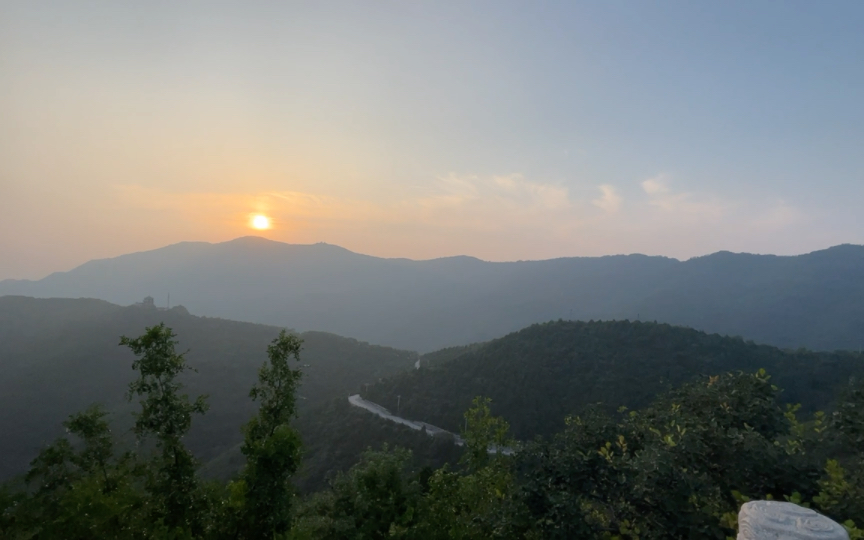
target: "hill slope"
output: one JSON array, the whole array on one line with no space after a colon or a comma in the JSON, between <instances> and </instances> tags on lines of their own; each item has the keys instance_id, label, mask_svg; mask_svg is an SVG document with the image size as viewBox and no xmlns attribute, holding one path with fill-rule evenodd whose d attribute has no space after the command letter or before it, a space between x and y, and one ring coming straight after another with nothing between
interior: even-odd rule
<instances>
[{"instance_id":1,"label":"hill slope","mask_svg":"<svg viewBox=\"0 0 864 540\"><path fill-rule=\"evenodd\" d=\"M133 306L122 307L98 300L38 299L8 296L0 298L0 434L0 480L23 470L41 447L60 433L63 419L97 401L116 411L125 413L137 406L126 403L124 393L134 374L131 368L132 354L118 344L120 335L138 336L148 327L163 321L177 333L180 350L189 349L188 363L199 371L184 377L189 395L209 394L210 411L195 422L186 443L205 461L236 445L242 438L239 428L257 409L247 395L266 356L266 347L280 330L275 327L193 316L181 308L164 311ZM417 353L376 346L321 332L302 333L304 373L299 402L301 413L357 390L361 382L373 381L398 371L413 368Z\"/></svg>"},{"instance_id":2,"label":"hill slope","mask_svg":"<svg viewBox=\"0 0 864 540\"><path fill-rule=\"evenodd\" d=\"M646 405L660 392L701 375L711 375L740 370L752 372L764 367L783 391L783 401L802 404L809 409L824 408L832 402L836 388L851 376L864 374L864 356L857 353L817 353L806 351L790 352L741 340L663 324L631 322L570 322L560 321L536 325L476 347L462 349L462 354L419 370L396 375L361 392L362 396L410 419L424 421L458 432L461 426L463 412L468 409L474 396L492 397L494 413L508 419L517 438L528 439L536 435L548 435L562 429L564 418L590 404L601 403L613 409L619 406L638 407Z\"/></svg>"},{"instance_id":3,"label":"hill slope","mask_svg":"<svg viewBox=\"0 0 864 540\"><path fill-rule=\"evenodd\" d=\"M496 263L461 257L422 261L369 257L327 244L292 245L251 237L218 244L184 243L110 259L92 261L69 272L57 273L36 282L7 280L0 283L0 295L17 294L41 297L92 297L126 305L149 295L165 300L167 294L196 313L303 329L324 330L373 342L424 351L491 339L537 322L561 318L655 320L723 334L737 335L778 346L824 350L861 348L864 338L864 247L847 245L796 257L763 256L721 253L686 261L638 255Z\"/></svg>"}]
</instances>

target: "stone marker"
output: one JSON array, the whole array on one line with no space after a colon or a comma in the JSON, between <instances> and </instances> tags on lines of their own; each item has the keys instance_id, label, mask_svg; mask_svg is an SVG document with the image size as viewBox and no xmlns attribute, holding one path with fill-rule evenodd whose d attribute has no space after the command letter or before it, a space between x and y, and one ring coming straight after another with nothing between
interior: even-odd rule
<instances>
[{"instance_id":1,"label":"stone marker","mask_svg":"<svg viewBox=\"0 0 864 540\"><path fill-rule=\"evenodd\" d=\"M844 527L830 519L810 509L802 507L792 503L773 501L753 501L744 504L740 510L738 518L739 532L736 540L849 540L849 536Z\"/></svg>"}]
</instances>

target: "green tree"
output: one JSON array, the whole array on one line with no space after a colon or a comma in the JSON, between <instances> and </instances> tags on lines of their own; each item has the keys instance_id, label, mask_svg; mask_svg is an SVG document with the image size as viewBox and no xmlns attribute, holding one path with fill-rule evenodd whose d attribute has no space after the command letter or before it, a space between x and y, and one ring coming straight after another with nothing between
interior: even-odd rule
<instances>
[{"instance_id":1,"label":"green tree","mask_svg":"<svg viewBox=\"0 0 864 540\"><path fill-rule=\"evenodd\" d=\"M462 434L467 449L462 461L473 471L479 470L492 461L500 462L505 455L511 451L513 442L509 437L509 424L502 418L492 416L490 406L491 398L478 396L473 399L471 407L464 413L465 423L465 429Z\"/></svg>"},{"instance_id":2,"label":"green tree","mask_svg":"<svg viewBox=\"0 0 864 540\"><path fill-rule=\"evenodd\" d=\"M768 375L762 370L754 374L736 373L704 378L659 397L652 406L638 412L622 411L614 418L596 412L568 418L566 431L550 442L532 446L525 460L526 481L523 495L533 528L545 538L604 538L606 534L623 538L726 538L732 530L740 501L749 498L783 497L799 490L806 495L816 493L819 468L805 455L789 453L790 425L777 400L779 390L771 384Z\"/></svg>"},{"instance_id":3,"label":"green tree","mask_svg":"<svg viewBox=\"0 0 864 540\"><path fill-rule=\"evenodd\" d=\"M835 404L835 409L830 419L830 427L836 442L839 446L838 451L847 455L856 455L864 457L864 379L852 379L846 387L841 391Z\"/></svg>"},{"instance_id":4,"label":"green tree","mask_svg":"<svg viewBox=\"0 0 864 540\"><path fill-rule=\"evenodd\" d=\"M33 461L25 478L33 491L31 497L19 496L11 523L20 537L29 538L54 539L127 538L143 521L134 526L143 499L136 491L130 456L123 455L115 459L110 429L106 420L107 413L98 406L94 406L72 416L62 424L75 440L60 438L42 451Z\"/></svg>"},{"instance_id":5,"label":"green tree","mask_svg":"<svg viewBox=\"0 0 864 540\"><path fill-rule=\"evenodd\" d=\"M176 353L173 331L162 323L145 329L145 333L136 338L121 337L120 345L128 346L137 357L132 366L140 376L128 386L128 401L139 395L140 410L135 416L134 431L141 442L152 436L158 453L146 473L146 489L151 497L150 507L151 517L171 531L197 531L201 529L200 510L203 502L195 474L196 461L181 439L190 430L193 414L202 414L207 411L206 396L200 396L192 402L182 391L184 386L176 380L179 375L192 369L185 363L185 353Z\"/></svg>"},{"instance_id":6,"label":"green tree","mask_svg":"<svg viewBox=\"0 0 864 540\"><path fill-rule=\"evenodd\" d=\"M413 529L414 539L482 539L507 537L510 525L508 513L512 512L512 498L515 487L512 469L512 440L508 437L509 427L506 421L491 414L489 398L477 397L472 401L472 406L464 415L466 425L463 436L466 449L461 460L464 472L450 471L446 465L431 475L428 481L428 491L422 507L422 519Z\"/></svg>"},{"instance_id":7,"label":"green tree","mask_svg":"<svg viewBox=\"0 0 864 540\"><path fill-rule=\"evenodd\" d=\"M820 493L813 498L816 507L827 515L840 521L855 517L855 522L848 521L846 525L852 529L856 523L860 527L864 526L864 469L864 380L853 379L839 394L835 404L833 413L828 417L827 428L820 439L831 451L832 456L827 459L823 475L819 482ZM852 538L864 538L864 530L855 529L849 531Z\"/></svg>"},{"instance_id":8,"label":"green tree","mask_svg":"<svg viewBox=\"0 0 864 540\"><path fill-rule=\"evenodd\" d=\"M254 539L272 538L289 530L291 521L291 509L294 491L289 481L301 462L301 442L298 434L289 424L295 416L296 400L295 394L301 377L301 371L291 367L290 358L299 362L303 342L300 338L284 331L267 347L268 361L259 369L258 382L250 391L250 397L259 402L259 413L244 426L244 440L242 451L247 461L238 481L229 486L232 496L229 506L234 513L235 527L238 537Z\"/></svg>"},{"instance_id":9,"label":"green tree","mask_svg":"<svg viewBox=\"0 0 864 540\"><path fill-rule=\"evenodd\" d=\"M101 477L106 492L112 491L116 483L111 476L111 461L114 455L114 446L112 434L106 419L108 413L99 405L93 405L84 412L71 416L64 424L68 431L78 436L83 442L84 446L82 450L71 458L72 462L86 474L95 474Z\"/></svg>"},{"instance_id":10,"label":"green tree","mask_svg":"<svg viewBox=\"0 0 864 540\"><path fill-rule=\"evenodd\" d=\"M367 450L359 462L346 473L337 475L329 489L313 496L298 508L297 519L291 533L291 539L338 540L344 539L359 540L365 539L409 538L409 531L418 518L417 508L421 493L419 482L409 477L408 470L412 453L403 449L390 450L386 445L381 451Z\"/></svg>"}]
</instances>

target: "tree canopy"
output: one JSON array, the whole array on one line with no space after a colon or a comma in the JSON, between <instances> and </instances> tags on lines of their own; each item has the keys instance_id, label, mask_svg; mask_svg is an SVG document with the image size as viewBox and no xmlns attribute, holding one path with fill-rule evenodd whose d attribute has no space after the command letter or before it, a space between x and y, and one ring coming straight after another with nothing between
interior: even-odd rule
<instances>
[{"instance_id":1,"label":"tree canopy","mask_svg":"<svg viewBox=\"0 0 864 540\"><path fill-rule=\"evenodd\" d=\"M293 480L301 465L301 440L294 424L303 342L298 336L283 331L267 346L267 358L249 392L259 409L243 427L245 466L228 483L202 479L195 459L185 445L183 436L206 409L205 398L190 399L178 377L189 369L169 327L161 324L147 328L140 337L120 339L137 357L131 364L137 376L129 386L129 398L139 400L132 429L137 441L134 451L120 451L105 410L95 405L69 417L64 425L68 433L41 451L20 483L0 488L0 536L13 539L157 539L445 539L615 539L714 538L720 540L734 536L738 506L750 499L788 500L811 507L844 524L853 539L862 540L864 508L864 381L852 378L842 385L828 411L804 412L799 404L784 403L782 391L767 370L721 372L699 376L656 395L647 405L636 407L589 406L563 419L563 429L550 436L515 441L508 420L494 414L495 400L476 395L462 416L462 457L439 466L423 465L410 450L384 445L377 451L367 450L355 466L331 476L326 488L305 497L297 493ZM432 446L455 441L418 434Z\"/></svg>"}]
</instances>

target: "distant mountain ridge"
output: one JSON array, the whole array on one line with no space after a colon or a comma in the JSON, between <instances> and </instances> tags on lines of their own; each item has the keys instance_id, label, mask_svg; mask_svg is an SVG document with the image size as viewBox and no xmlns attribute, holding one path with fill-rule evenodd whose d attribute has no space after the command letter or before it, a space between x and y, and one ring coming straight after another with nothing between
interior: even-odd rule
<instances>
[{"instance_id":1,"label":"distant mountain ridge","mask_svg":"<svg viewBox=\"0 0 864 540\"><path fill-rule=\"evenodd\" d=\"M246 237L222 243L184 242L155 250L91 261L71 271L56 273L38 281L8 280L0 282L0 295L24 295L38 297L90 297L127 305L150 295L163 306L169 295L194 313L309 330L323 330L379 344L424 351L488 340L537 322L560 319L653 320L746 338L786 348L808 347L816 350L859 349L864 343L864 246L844 245L799 256L750 255L721 252L684 261L655 256L631 255L510 262L488 262L465 256L420 261L371 257L328 244L291 245L255 237Z\"/></svg>"}]
</instances>

